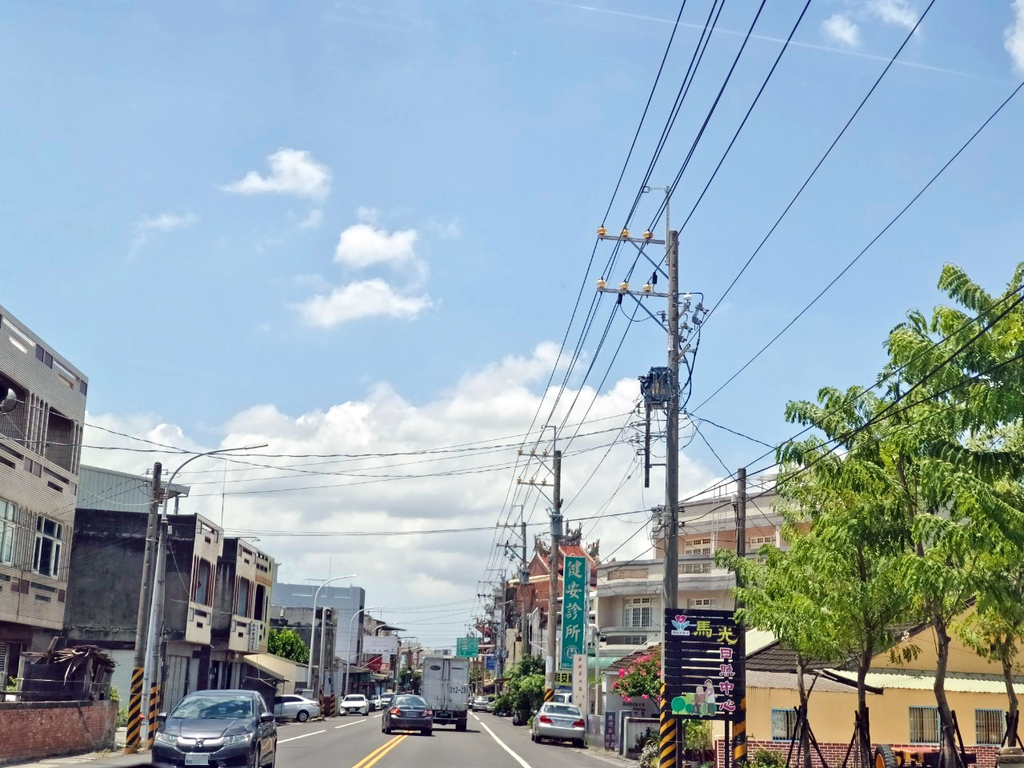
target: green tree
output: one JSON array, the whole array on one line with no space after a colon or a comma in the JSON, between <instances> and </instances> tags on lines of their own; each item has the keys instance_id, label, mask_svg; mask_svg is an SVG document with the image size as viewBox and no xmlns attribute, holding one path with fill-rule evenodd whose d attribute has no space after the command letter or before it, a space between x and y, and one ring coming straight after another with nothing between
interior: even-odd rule
<instances>
[{"instance_id":1,"label":"green tree","mask_svg":"<svg viewBox=\"0 0 1024 768\"><path fill-rule=\"evenodd\" d=\"M268 652L275 655L303 664L309 662L309 650L297 632L291 628L280 629L271 628L268 635Z\"/></svg>"},{"instance_id":2,"label":"green tree","mask_svg":"<svg viewBox=\"0 0 1024 768\"><path fill-rule=\"evenodd\" d=\"M543 702L545 661L539 657L525 656L508 671L505 688L495 702L495 711L499 713L513 713L520 722L525 723L532 713L538 709Z\"/></svg>"}]
</instances>

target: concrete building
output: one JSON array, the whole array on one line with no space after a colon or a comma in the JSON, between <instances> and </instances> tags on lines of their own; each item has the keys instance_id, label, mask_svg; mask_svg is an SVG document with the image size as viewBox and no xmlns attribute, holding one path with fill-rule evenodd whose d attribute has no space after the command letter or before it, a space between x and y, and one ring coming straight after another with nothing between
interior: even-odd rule
<instances>
[{"instance_id":1,"label":"concrete building","mask_svg":"<svg viewBox=\"0 0 1024 768\"><path fill-rule=\"evenodd\" d=\"M267 652L271 597L275 568L274 560L243 538L226 538L217 567L215 589L211 653L208 684L210 688L223 689L242 687L247 669L246 654L263 654Z\"/></svg>"},{"instance_id":2,"label":"concrete building","mask_svg":"<svg viewBox=\"0 0 1024 768\"><path fill-rule=\"evenodd\" d=\"M91 643L107 649L116 662L112 683L121 691L129 691L147 524L148 478L89 468L89 488L77 509L70 563L72 578L68 586L64 631L68 643ZM168 555L163 576L166 593L161 638L165 707L170 707L191 691L210 687L217 566L223 554L224 538L220 528L199 515L173 514L169 516ZM104 509L134 498L137 507L126 510ZM189 488L175 485L169 491L184 495Z\"/></svg>"},{"instance_id":3,"label":"concrete building","mask_svg":"<svg viewBox=\"0 0 1024 768\"><path fill-rule=\"evenodd\" d=\"M19 675L21 653L26 650L42 650L63 627L68 576L68 556L74 521L83 425L88 385L88 378L0 305L0 680Z\"/></svg>"},{"instance_id":4,"label":"concrete building","mask_svg":"<svg viewBox=\"0 0 1024 768\"><path fill-rule=\"evenodd\" d=\"M316 630L315 639L311 638L313 611L312 606L287 608L273 605L270 610L270 626L276 630L287 629L294 630L310 651L310 667L311 677L307 680L307 664L300 664L296 671L296 689L310 691L315 697L315 682L320 679L320 648L322 640L326 662L324 680L324 687L327 694L340 690L342 664L332 649L336 647L339 627L337 623L337 612L333 609L324 607L318 603L316 610Z\"/></svg>"},{"instance_id":5,"label":"concrete building","mask_svg":"<svg viewBox=\"0 0 1024 768\"><path fill-rule=\"evenodd\" d=\"M334 650L337 659L354 664L358 663L362 650L362 638L364 634L365 618L365 590L355 585L345 586L328 585L321 589L317 598L317 607L325 606L335 610L338 630ZM313 600L318 584L300 584L277 582L273 584L272 616L279 617L281 608L305 608L312 609Z\"/></svg>"},{"instance_id":6,"label":"concrete building","mask_svg":"<svg viewBox=\"0 0 1024 768\"><path fill-rule=\"evenodd\" d=\"M596 621L601 639L600 656L610 658L619 657L660 639L663 610L662 589L664 574L665 528L661 523L660 514L655 514L654 557L625 561L612 561L598 565L596 589ZM715 553L721 549L736 550L737 530L733 502L734 486L728 485L716 490L715 494L688 502L680 513L679 536L678 594L674 607L730 610L735 606L729 590L735 585L732 573L715 565ZM767 543L785 547L781 535L782 517L772 510L774 477L751 478L747 494L746 549L749 557L756 557L758 549Z\"/></svg>"}]
</instances>

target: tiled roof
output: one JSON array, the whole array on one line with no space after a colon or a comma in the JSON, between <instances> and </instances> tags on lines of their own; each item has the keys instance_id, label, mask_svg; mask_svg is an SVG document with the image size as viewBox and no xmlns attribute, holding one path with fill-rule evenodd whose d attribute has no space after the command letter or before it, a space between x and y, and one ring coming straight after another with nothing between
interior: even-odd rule
<instances>
[{"instance_id":1,"label":"tiled roof","mask_svg":"<svg viewBox=\"0 0 1024 768\"><path fill-rule=\"evenodd\" d=\"M796 674L783 672L771 672L747 670L747 688L794 690L798 689ZM835 692L848 693L856 690L855 683L853 688L847 684L834 681L820 676L814 683L814 692ZM809 686L811 684L809 679L804 683Z\"/></svg>"},{"instance_id":2,"label":"tiled roof","mask_svg":"<svg viewBox=\"0 0 1024 768\"><path fill-rule=\"evenodd\" d=\"M865 679L868 685L882 689L933 690L935 679L934 674L927 672L901 671L899 672L869 672ZM949 692L1006 694L1005 685L1001 677L994 675L967 674L947 675L945 679L945 689ZM856 685L856 676L849 671L829 670L834 676L851 680ZM1024 694L1024 684L1015 684L1014 689L1018 695Z\"/></svg>"}]
</instances>

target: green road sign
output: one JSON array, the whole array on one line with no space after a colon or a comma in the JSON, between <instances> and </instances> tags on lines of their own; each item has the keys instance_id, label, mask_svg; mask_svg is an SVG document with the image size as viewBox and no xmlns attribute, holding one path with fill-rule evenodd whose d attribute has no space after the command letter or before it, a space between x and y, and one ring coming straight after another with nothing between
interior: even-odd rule
<instances>
[{"instance_id":1,"label":"green road sign","mask_svg":"<svg viewBox=\"0 0 1024 768\"><path fill-rule=\"evenodd\" d=\"M457 638L457 644L456 655L460 657L476 657L479 653L479 638L472 636Z\"/></svg>"}]
</instances>

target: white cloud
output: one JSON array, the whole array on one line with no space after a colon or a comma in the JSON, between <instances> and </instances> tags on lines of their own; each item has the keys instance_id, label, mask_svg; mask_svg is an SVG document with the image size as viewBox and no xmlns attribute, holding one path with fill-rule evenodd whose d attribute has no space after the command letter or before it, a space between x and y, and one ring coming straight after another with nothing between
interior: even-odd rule
<instances>
[{"instance_id":1,"label":"white cloud","mask_svg":"<svg viewBox=\"0 0 1024 768\"><path fill-rule=\"evenodd\" d=\"M355 268L363 268L381 263L400 264L416 261L415 244L419 233L414 229L396 231L390 234L369 224L361 223L350 226L341 233L334 258L336 262Z\"/></svg>"},{"instance_id":2,"label":"white cloud","mask_svg":"<svg viewBox=\"0 0 1024 768\"><path fill-rule=\"evenodd\" d=\"M822 30L826 36L837 42L841 43L850 47L858 47L860 44L860 32L858 26L848 18L840 14L835 14L822 23Z\"/></svg>"},{"instance_id":3,"label":"white cloud","mask_svg":"<svg viewBox=\"0 0 1024 768\"><path fill-rule=\"evenodd\" d=\"M431 219L428 223L429 228L444 239L458 239L461 235L461 229L457 219L453 219L447 222L443 222L436 219Z\"/></svg>"},{"instance_id":4,"label":"white cloud","mask_svg":"<svg viewBox=\"0 0 1024 768\"><path fill-rule=\"evenodd\" d=\"M1019 73L1024 73L1024 0L1014 0L1012 6L1015 13L1015 20L1005 31L1005 46L1011 57L1015 68Z\"/></svg>"},{"instance_id":5,"label":"white cloud","mask_svg":"<svg viewBox=\"0 0 1024 768\"><path fill-rule=\"evenodd\" d=\"M380 316L402 318L413 318L434 304L428 295L403 295L381 278L362 281L357 281L336 287L327 295L316 295L295 306L304 322L311 326L330 329L351 321Z\"/></svg>"},{"instance_id":6,"label":"white cloud","mask_svg":"<svg viewBox=\"0 0 1024 768\"><path fill-rule=\"evenodd\" d=\"M359 221L370 224L376 225L380 218L380 211L376 208L364 206L359 206L356 211L356 216Z\"/></svg>"},{"instance_id":7,"label":"white cloud","mask_svg":"<svg viewBox=\"0 0 1024 768\"><path fill-rule=\"evenodd\" d=\"M303 229L315 229L319 227L322 221L323 213L321 209L313 209L304 220L300 222L298 226Z\"/></svg>"},{"instance_id":8,"label":"white cloud","mask_svg":"<svg viewBox=\"0 0 1024 768\"><path fill-rule=\"evenodd\" d=\"M415 402L387 382L371 386L363 394L325 408L290 414L269 402L228 415L214 438L203 439L175 425L190 420L186 413L163 424L157 415L88 414L84 442L91 446L140 446L93 428L93 424L194 451L266 443L265 454L316 454L309 458L238 457L245 461L277 466L271 470L212 458L194 460L175 479L192 487L189 496L181 500L180 511L220 521L223 489L225 526L234 534L258 535L256 545L279 561L282 580L299 582L333 573L359 573L352 583L367 589L366 605L410 605L467 600L469 618L494 531L396 536L395 532L494 525L506 504L506 493L516 480L515 464L525 478L547 476L535 460L528 466L515 449L545 397L545 417L557 388L542 392L559 346L548 342L523 355L510 355L470 372L437 397ZM574 528L611 500L603 519L582 522L587 542L599 540L606 556L644 523L648 516L609 517L655 504L662 471L656 468L645 499L639 471L615 494L636 459L633 446L621 440L597 467L639 394L636 380L628 377L608 387L599 397L584 389L563 438L571 434L580 414L593 402L587 422L563 459L563 492L568 525ZM82 462L140 474L160 459L167 477L184 459L180 456L85 448ZM395 611L384 616L417 637L448 646L462 630L458 625L434 626L429 621L460 621L460 614L444 619ZM680 497L706 487L716 478L684 453L680 458ZM535 535L546 533L545 499L520 487L515 503L526 503L531 547ZM621 561L641 555L651 544L641 532L614 556ZM552 422L560 423L576 393L572 388L562 397ZM362 538L308 534L366 530L380 534ZM394 564L402 563L403 594L394 595ZM428 454L425 450L470 445L480 449Z\"/></svg>"},{"instance_id":9,"label":"white cloud","mask_svg":"<svg viewBox=\"0 0 1024 768\"><path fill-rule=\"evenodd\" d=\"M135 234L132 244L132 252L136 251L146 244L156 234L169 232L189 227L198 222L198 217L191 213L182 215L163 213L154 217L142 219L134 227Z\"/></svg>"},{"instance_id":10,"label":"white cloud","mask_svg":"<svg viewBox=\"0 0 1024 768\"><path fill-rule=\"evenodd\" d=\"M298 197L320 200L326 199L331 187L331 173L329 167L316 161L308 151L283 148L267 157L271 173L264 177L251 170L241 180L221 187L225 191L243 194L278 193L294 195Z\"/></svg>"},{"instance_id":11,"label":"white cloud","mask_svg":"<svg viewBox=\"0 0 1024 768\"><path fill-rule=\"evenodd\" d=\"M886 23L904 27L908 30L913 29L917 22L920 15L911 7L906 0L871 0L868 5L868 11Z\"/></svg>"}]
</instances>

